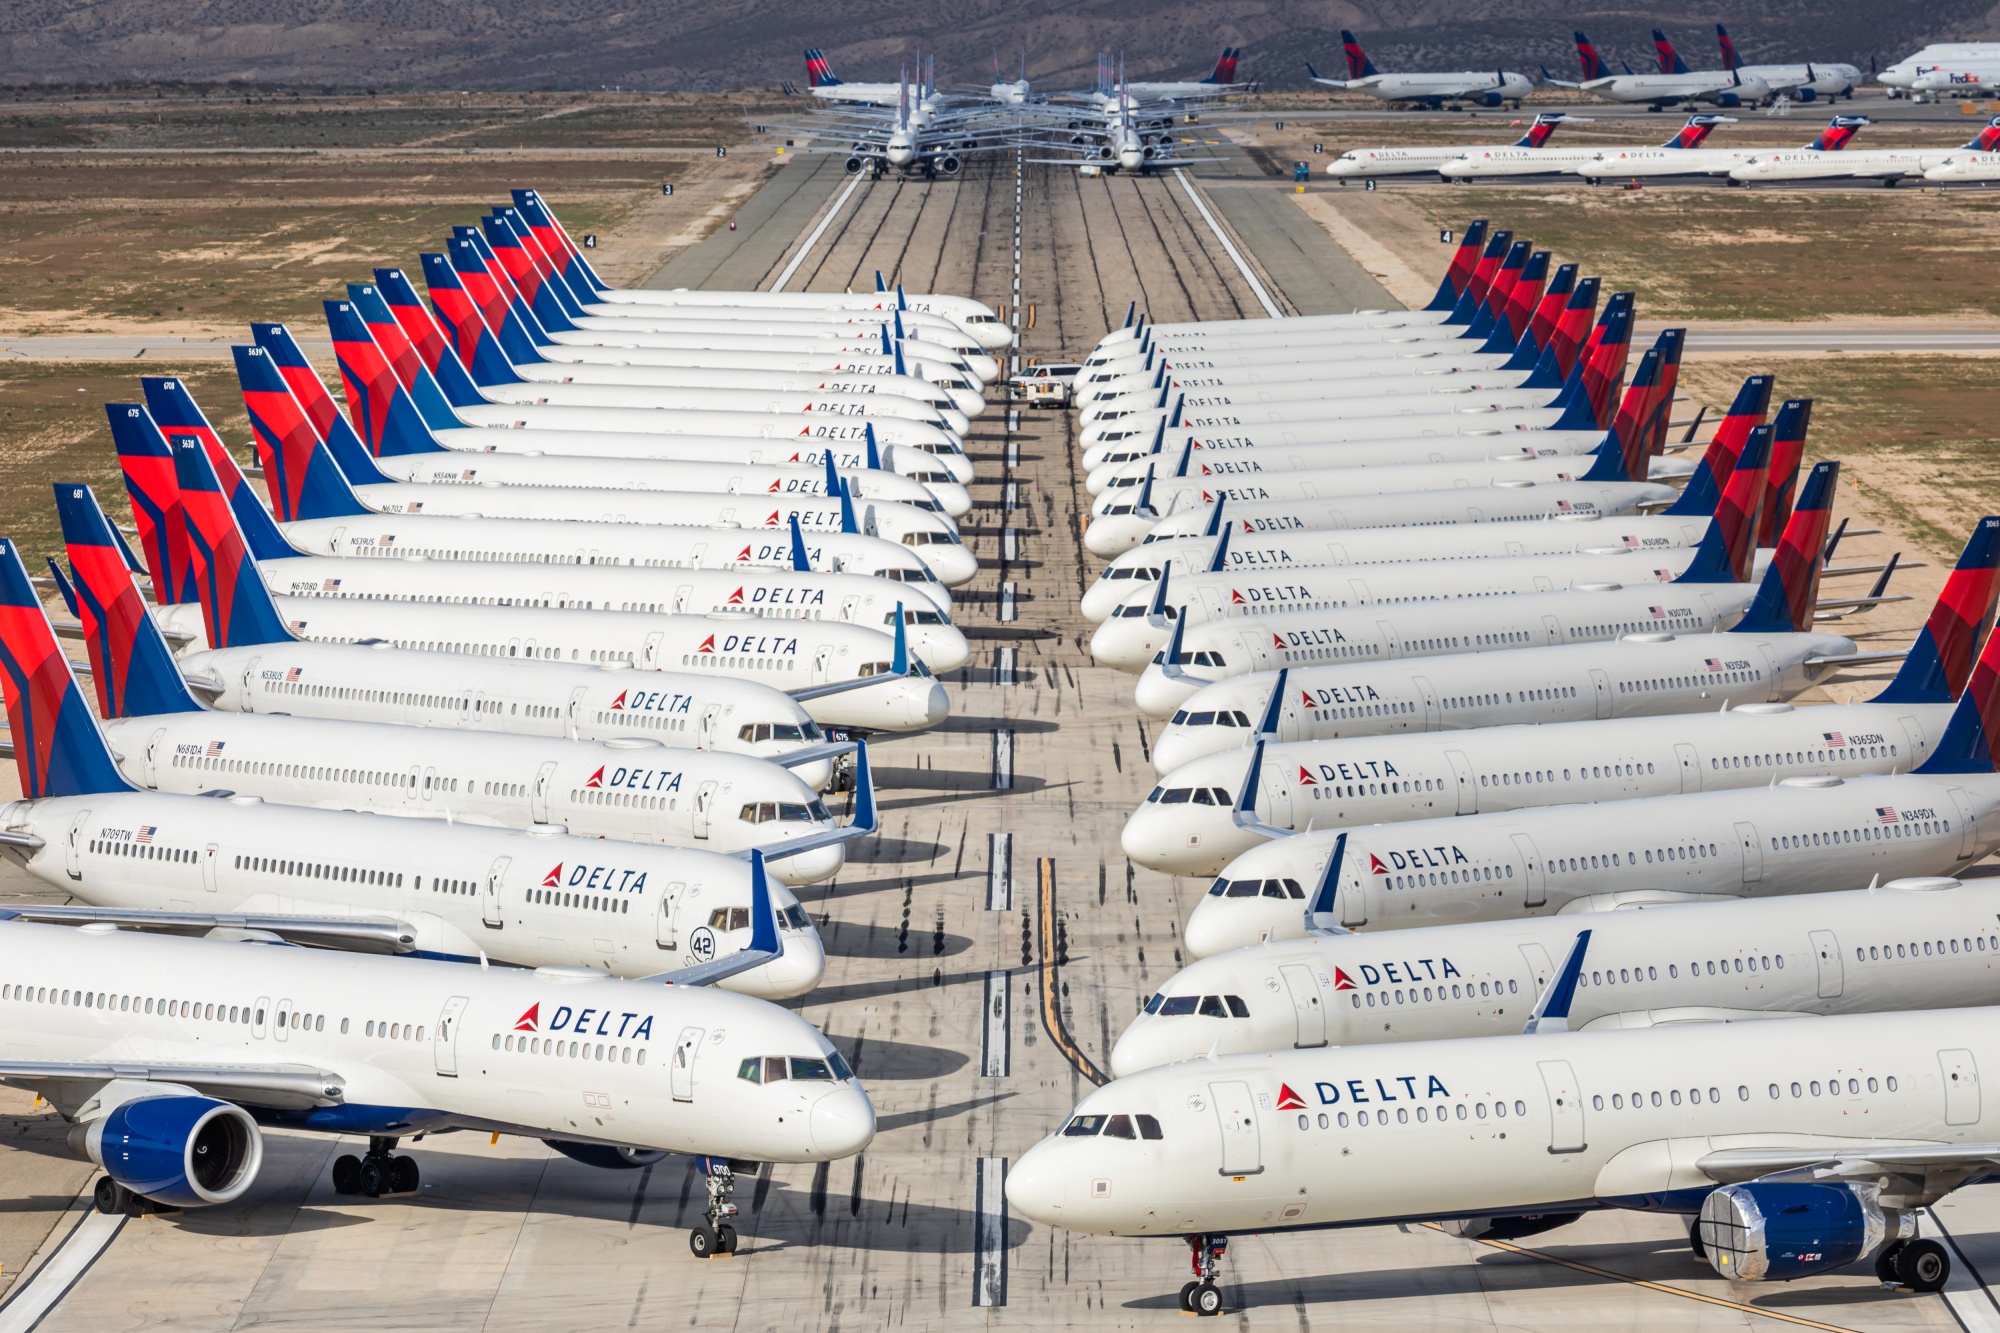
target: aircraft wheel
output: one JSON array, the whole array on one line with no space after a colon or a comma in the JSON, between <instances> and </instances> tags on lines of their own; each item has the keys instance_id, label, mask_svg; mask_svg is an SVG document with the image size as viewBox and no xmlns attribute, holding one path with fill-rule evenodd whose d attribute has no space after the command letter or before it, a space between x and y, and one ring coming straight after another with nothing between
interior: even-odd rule
<instances>
[{"instance_id":1,"label":"aircraft wheel","mask_svg":"<svg viewBox=\"0 0 2000 1333\"><path fill-rule=\"evenodd\" d=\"M1700 1220L1698 1216L1691 1220L1689 1231L1689 1241L1690 1247L1696 1259L1705 1263L1709 1259L1700 1234Z\"/></svg>"},{"instance_id":2,"label":"aircraft wheel","mask_svg":"<svg viewBox=\"0 0 2000 1333\"><path fill-rule=\"evenodd\" d=\"M418 1190L420 1183L420 1169L416 1160L406 1154L393 1158L391 1176L395 1193L413 1193Z\"/></svg>"},{"instance_id":3,"label":"aircraft wheel","mask_svg":"<svg viewBox=\"0 0 2000 1333\"><path fill-rule=\"evenodd\" d=\"M1917 1239L1906 1242L1896 1257L1895 1268L1903 1284L1918 1292L1933 1293L1943 1289L1950 1275L1951 1265L1947 1252L1940 1243L1927 1239Z\"/></svg>"},{"instance_id":4,"label":"aircraft wheel","mask_svg":"<svg viewBox=\"0 0 2000 1333\"><path fill-rule=\"evenodd\" d=\"M354 1195L360 1193L361 1158L352 1154L343 1154L335 1159L332 1169L332 1184L337 1195Z\"/></svg>"},{"instance_id":5,"label":"aircraft wheel","mask_svg":"<svg viewBox=\"0 0 2000 1333\"><path fill-rule=\"evenodd\" d=\"M98 1214L113 1215L127 1212L138 1197L110 1177L106 1176L99 1179L93 1189L93 1205Z\"/></svg>"},{"instance_id":6,"label":"aircraft wheel","mask_svg":"<svg viewBox=\"0 0 2000 1333\"><path fill-rule=\"evenodd\" d=\"M1223 1299L1220 1290L1212 1283L1204 1282L1198 1284L1191 1298L1191 1304L1194 1311L1199 1317L1218 1317L1222 1312Z\"/></svg>"},{"instance_id":7,"label":"aircraft wheel","mask_svg":"<svg viewBox=\"0 0 2000 1333\"><path fill-rule=\"evenodd\" d=\"M1876 1256L1874 1262L1874 1270L1879 1281L1886 1287L1894 1287L1902 1284L1897 1269L1897 1260L1906 1242L1898 1240L1883 1246Z\"/></svg>"},{"instance_id":8,"label":"aircraft wheel","mask_svg":"<svg viewBox=\"0 0 2000 1333\"><path fill-rule=\"evenodd\" d=\"M1189 1281L1180 1289L1179 1298L1180 1308L1185 1312L1194 1313L1193 1297L1197 1290L1202 1284L1197 1281Z\"/></svg>"},{"instance_id":9,"label":"aircraft wheel","mask_svg":"<svg viewBox=\"0 0 2000 1333\"><path fill-rule=\"evenodd\" d=\"M393 1170L385 1159L372 1154L360 1161L358 1181L360 1194L373 1198L393 1191Z\"/></svg>"},{"instance_id":10,"label":"aircraft wheel","mask_svg":"<svg viewBox=\"0 0 2000 1333\"><path fill-rule=\"evenodd\" d=\"M720 1245L720 1238L717 1232L706 1225L699 1225L690 1232L689 1242L691 1252L696 1258L705 1259L712 1257L717 1251Z\"/></svg>"},{"instance_id":11,"label":"aircraft wheel","mask_svg":"<svg viewBox=\"0 0 2000 1333\"><path fill-rule=\"evenodd\" d=\"M717 1227L718 1243L718 1253L734 1254L738 1251L739 1239L737 1231L733 1226L725 1224Z\"/></svg>"}]
</instances>

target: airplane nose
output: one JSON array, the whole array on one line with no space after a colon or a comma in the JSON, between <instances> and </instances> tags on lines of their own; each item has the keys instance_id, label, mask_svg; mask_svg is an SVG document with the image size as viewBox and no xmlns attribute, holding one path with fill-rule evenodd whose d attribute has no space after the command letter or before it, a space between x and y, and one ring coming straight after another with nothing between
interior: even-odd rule
<instances>
[{"instance_id":1,"label":"airplane nose","mask_svg":"<svg viewBox=\"0 0 2000 1333\"><path fill-rule=\"evenodd\" d=\"M1085 532L1085 546L1093 554L1108 559L1138 546L1157 521L1153 518L1129 514L1094 516Z\"/></svg>"},{"instance_id":2,"label":"airplane nose","mask_svg":"<svg viewBox=\"0 0 2000 1333\"><path fill-rule=\"evenodd\" d=\"M718 988L773 1002L797 997L814 989L822 979L825 968L825 951L815 931L796 932L788 930L783 937L784 953L778 958L717 983Z\"/></svg>"},{"instance_id":3,"label":"airplane nose","mask_svg":"<svg viewBox=\"0 0 2000 1333\"><path fill-rule=\"evenodd\" d=\"M845 849L843 845L835 844L766 863L783 883L790 887L823 881L837 873L844 865Z\"/></svg>"},{"instance_id":4,"label":"airplane nose","mask_svg":"<svg viewBox=\"0 0 2000 1333\"><path fill-rule=\"evenodd\" d=\"M946 425L950 427L953 431L961 435L969 428L970 420L967 414L959 409L954 405L940 407L939 411Z\"/></svg>"},{"instance_id":5,"label":"airplane nose","mask_svg":"<svg viewBox=\"0 0 2000 1333\"><path fill-rule=\"evenodd\" d=\"M1046 1140L1029 1149L1008 1172L1005 1191L1008 1203L1014 1211L1031 1220L1052 1226L1060 1225L1067 1177L1052 1141Z\"/></svg>"},{"instance_id":6,"label":"airplane nose","mask_svg":"<svg viewBox=\"0 0 2000 1333\"><path fill-rule=\"evenodd\" d=\"M832 780L833 767L831 759L813 761L790 767L791 772L816 792L823 792Z\"/></svg>"},{"instance_id":7,"label":"airplane nose","mask_svg":"<svg viewBox=\"0 0 2000 1333\"><path fill-rule=\"evenodd\" d=\"M830 1158L845 1158L861 1151L872 1141L876 1129L875 1113L868 1098L858 1085L848 1085L830 1092L813 1104L809 1117L809 1131L815 1153Z\"/></svg>"},{"instance_id":8,"label":"airplane nose","mask_svg":"<svg viewBox=\"0 0 2000 1333\"><path fill-rule=\"evenodd\" d=\"M950 710L949 698L941 683L931 679L922 694L911 699L909 710L910 720L916 727L932 727L940 724L949 716Z\"/></svg>"},{"instance_id":9,"label":"airplane nose","mask_svg":"<svg viewBox=\"0 0 2000 1333\"><path fill-rule=\"evenodd\" d=\"M1156 772L1164 774L1181 765L1208 754L1241 747L1242 737L1240 731L1211 726L1195 727L1170 725L1154 742L1152 759Z\"/></svg>"},{"instance_id":10,"label":"airplane nose","mask_svg":"<svg viewBox=\"0 0 2000 1333\"><path fill-rule=\"evenodd\" d=\"M939 581L949 588L961 586L971 581L978 572L977 558L961 544L934 544L918 549L919 556Z\"/></svg>"},{"instance_id":11,"label":"airplane nose","mask_svg":"<svg viewBox=\"0 0 2000 1333\"><path fill-rule=\"evenodd\" d=\"M913 627L910 637L923 661L936 672L948 672L962 666L969 658L969 642L963 632L952 625Z\"/></svg>"},{"instance_id":12,"label":"airplane nose","mask_svg":"<svg viewBox=\"0 0 2000 1333\"><path fill-rule=\"evenodd\" d=\"M1162 1021L1143 1014L1121 1034L1110 1056L1110 1067L1114 1077L1124 1077L1170 1062L1176 1058L1171 1052L1171 1039L1168 1035L1169 1019L1164 1027Z\"/></svg>"},{"instance_id":13,"label":"airplane nose","mask_svg":"<svg viewBox=\"0 0 2000 1333\"><path fill-rule=\"evenodd\" d=\"M1135 704L1142 712L1155 719L1168 719L1199 687L1184 681L1171 680L1154 664L1149 664L1139 678L1135 688Z\"/></svg>"},{"instance_id":14,"label":"airplane nose","mask_svg":"<svg viewBox=\"0 0 2000 1333\"><path fill-rule=\"evenodd\" d=\"M1141 673L1160 648L1161 642L1169 632L1152 627L1142 617L1114 617L1105 620L1093 633L1090 642L1090 650L1097 665L1112 667L1130 674Z\"/></svg>"}]
</instances>

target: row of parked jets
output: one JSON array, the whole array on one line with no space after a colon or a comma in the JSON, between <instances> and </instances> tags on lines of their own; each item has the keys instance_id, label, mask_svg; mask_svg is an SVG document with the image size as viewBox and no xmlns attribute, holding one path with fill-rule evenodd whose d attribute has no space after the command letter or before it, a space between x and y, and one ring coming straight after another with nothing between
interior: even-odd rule
<instances>
[{"instance_id":1,"label":"row of parked jets","mask_svg":"<svg viewBox=\"0 0 2000 1333\"><path fill-rule=\"evenodd\" d=\"M398 1140L453 1129L532 1136L593 1167L640 1167L670 1151L700 1155L710 1198L689 1243L699 1258L735 1249L732 1161L820 1161L857 1153L875 1132L870 1099L827 1038L778 1004L814 988L826 955L790 887L826 879L878 824L866 737L933 727L949 710L934 673L966 660L949 592L976 569L956 527L972 475L961 441L1008 338L989 307L944 293L781 294L616 288L601 279L538 193L524 190L421 260L427 303L401 269L383 268L325 304L345 413L286 325L256 324L234 359L254 438L241 460L178 378L143 378L141 398L105 409L133 520L123 529L86 484L54 486L66 551L38 580L13 542L0 540L0 677L23 798L0 807L0 850L68 903L13 902L0 916L0 1009L10 1033L0 1079L36 1091L72 1124L71 1145L102 1168L97 1207L127 1213L231 1203L256 1181L267 1127L367 1136L369 1150L334 1162L334 1189L373 1196L417 1189L420 1168ZM822 793L851 784L852 817L837 820ZM88 663L69 662L61 638L82 639ZM75 618L51 623L45 590Z\"/></svg>"},{"instance_id":2,"label":"row of parked jets","mask_svg":"<svg viewBox=\"0 0 2000 1333\"><path fill-rule=\"evenodd\" d=\"M1888 1286L1939 1291L1952 1268L1946 1247L1918 1231L1923 1209L2000 1169L2000 1105L1985 1104L1979 1075L1999 1062L1991 1005L2000 1001L2000 898L1988 881L1953 878L2000 847L2000 638L1989 635L2000 582L2000 517L1980 518L1925 625L1908 649L1865 650L1836 626L1889 599L1887 565L1834 565L1837 461L1807 462L1811 399L1774 400L1772 376L1749 376L1705 445L1670 422L1684 331L1666 329L1627 374L1634 304L1521 238L1473 223L1430 305L1418 311L1164 325L1131 320L1099 342L1079 374L1081 464L1094 497L1085 546L1110 562L1082 600L1096 660L1133 674L1160 781L1123 828L1123 851L1139 865L1210 881L1181 934L1192 961L1149 998L1110 1053L1111 1077L1008 1173L1013 1209L1077 1234L1181 1237L1194 1265L1181 1308L1208 1316L1225 1308L1220 1272L1231 1236L1421 1221L1500 1241L1550 1231L1597 1209L1637 1209L1685 1218L1693 1256L1730 1280L1786 1280L1862 1263ZM1866 702L1799 707L1798 695L1844 672L1890 661L1895 677ZM1822 581L1870 574L1866 593L1827 596Z\"/></svg>"}]
</instances>

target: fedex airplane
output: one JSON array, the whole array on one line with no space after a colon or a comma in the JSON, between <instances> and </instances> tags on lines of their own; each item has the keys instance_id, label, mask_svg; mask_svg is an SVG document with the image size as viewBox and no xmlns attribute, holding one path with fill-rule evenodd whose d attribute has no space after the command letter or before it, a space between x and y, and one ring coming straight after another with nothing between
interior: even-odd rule
<instances>
[{"instance_id":1,"label":"fedex airplane","mask_svg":"<svg viewBox=\"0 0 2000 1333\"><path fill-rule=\"evenodd\" d=\"M1689 176L1725 176L1736 167L1769 150L1754 148L1700 148L1677 154L1653 148L1606 148L1566 169L1596 185L1608 178L1655 178ZM1836 115L1812 141L1803 147L1803 151L1828 153L1841 151L1868 121L1866 117Z\"/></svg>"},{"instance_id":2,"label":"fedex airplane","mask_svg":"<svg viewBox=\"0 0 2000 1333\"><path fill-rule=\"evenodd\" d=\"M1306 67L1312 83L1341 90L1364 92L1383 101L1416 103L1434 110L1446 107L1458 111L1467 100L1490 108L1510 103L1518 110L1523 99L1534 90L1531 81L1521 74L1504 71L1384 74L1376 70L1353 33L1343 29L1340 34L1349 71L1346 81L1320 77L1309 61Z\"/></svg>"},{"instance_id":3,"label":"fedex airplane","mask_svg":"<svg viewBox=\"0 0 2000 1333\"><path fill-rule=\"evenodd\" d=\"M1932 172L1964 162L1986 170L2000 147L2000 117L1995 118L1970 140L1954 149L1938 147L1879 149L1846 152L1838 155L1811 154L1796 150L1764 150L1729 171L1731 180L1740 183L1836 178L1877 179L1891 189L1902 178L1926 178Z\"/></svg>"},{"instance_id":4,"label":"fedex airplane","mask_svg":"<svg viewBox=\"0 0 2000 1333\"><path fill-rule=\"evenodd\" d=\"M1614 640L1630 634L1710 633L1748 618L1753 627L1810 629L1838 463L1816 464L1762 583L1582 584L1571 590L1453 601L1229 617L1185 628L1177 623L1165 649L1145 668L1134 691L1137 704L1149 716L1168 718L1201 686L1254 670L1475 653L1515 652L1537 647Z\"/></svg>"},{"instance_id":5,"label":"fedex airplane","mask_svg":"<svg viewBox=\"0 0 2000 1333\"><path fill-rule=\"evenodd\" d=\"M1321 704L1281 676L1252 748L1208 754L1174 767L1127 823L1122 844L1134 861L1173 873L1209 873L1278 832L1418 820L1562 804L1617 801L1748 786L1825 774L1848 777L1907 769L1930 756L1966 676L1946 669L1933 633L1925 634L1891 685L1871 702L1798 710L1781 703L1663 715L1632 707L1613 719L1480 727L1456 718L1451 731L1278 742L1274 714L1285 705ZM1609 698L1704 691L1726 699L1787 698L1854 662L1851 641L1746 618L1723 644L1621 644L1597 655ZM1931 620L1955 631L1948 649L1956 663L1969 668L1972 647L1990 619L2000 519L1983 520ZM1216 791L1241 793L1220 810L1211 801ZM1466 673L1446 667L1439 679L1460 686ZM1507 686L1512 661L1499 669L1491 686ZM1472 693L1440 697L1450 705L1470 704Z\"/></svg>"},{"instance_id":6,"label":"fedex airplane","mask_svg":"<svg viewBox=\"0 0 2000 1333\"><path fill-rule=\"evenodd\" d=\"M1397 930L1453 919L1503 919L1668 902L1820 892L1904 877L1955 874L2000 847L2000 787L1989 755L1985 720L2000 711L2000 641L1991 636L1948 723L1923 763L1890 775L1843 778L1825 770L1740 788L1465 815L1282 836L1229 861L1187 921L1186 949L1197 958L1269 938L1298 938L1303 918L1288 898L1262 898L1261 886L1270 879L1313 882L1332 874L1338 925ZM1523 766L1514 782L1554 782L1554 772ZM1260 895L1230 891L1241 881L1255 881Z\"/></svg>"},{"instance_id":7,"label":"fedex airplane","mask_svg":"<svg viewBox=\"0 0 2000 1333\"><path fill-rule=\"evenodd\" d=\"M762 568L736 571L687 568L671 575L671 585L655 570L635 566L572 562L540 564L531 577L515 561L444 559L380 552L364 557L307 555L291 544L253 499L229 455L216 444L181 435L175 445L198 458L201 472L217 477L213 459L219 453L232 479L217 490L246 534L258 572L277 594L291 599L318 598L530 610L538 608L677 618L735 614L760 618L909 627L906 634L947 662L965 652L962 634L934 604L906 610L904 585L857 575ZM293 519L370 518L321 443L285 456L266 446L267 478L279 513ZM142 528L154 515L186 502L187 483L176 477L180 492L166 490L165 468L153 469L153 448L133 447L120 453L128 488ZM136 436L144 430L143 419L133 429L132 405L113 405L110 414ZM570 621L588 640L597 626ZM161 545L156 537L145 542L150 554ZM476 543L478 532L467 531L462 540ZM628 633L645 629L631 620Z\"/></svg>"},{"instance_id":8,"label":"fedex airplane","mask_svg":"<svg viewBox=\"0 0 2000 1333\"><path fill-rule=\"evenodd\" d=\"M266 1128L368 1137L366 1155L340 1154L331 1165L335 1193L373 1196L417 1190L422 1172L416 1157L394 1153L401 1137L456 1129L530 1136L585 1164L612 1169L648 1166L672 1151L697 1155L709 1198L689 1243L697 1259L737 1249L731 1160L824 1161L860 1152L874 1136L874 1108L843 1058L813 1026L770 1002L705 987L617 980L587 968L523 970L151 936L91 927L75 930L15 921L0 932L0 1008L11 1036L0 1079L45 1097L69 1123L78 1151L107 1172L94 1193L100 1211L131 1214L233 1203L259 1179ZM598 1089L613 1108L586 1120L572 1110L579 1082ZM785 939L760 915L756 934L775 950Z\"/></svg>"},{"instance_id":9,"label":"fedex airplane","mask_svg":"<svg viewBox=\"0 0 2000 1333\"><path fill-rule=\"evenodd\" d=\"M1554 86L1580 89L1619 103L1644 104L1657 111L1671 105L1704 102L1730 109L1762 102L1771 96L1773 90L1763 79L1744 69L1691 72L1662 31L1655 29L1653 35L1659 62L1658 73L1610 75L1601 56L1585 34L1579 30L1574 35L1582 72L1579 83L1550 79Z\"/></svg>"},{"instance_id":10,"label":"fedex airplane","mask_svg":"<svg viewBox=\"0 0 2000 1333\"><path fill-rule=\"evenodd\" d=\"M1773 96L1783 96L1799 102L1813 102L1823 97L1831 101L1844 96L1851 101L1857 84L1863 76L1855 65L1836 62L1813 62L1779 65L1747 65L1737 52L1734 41L1723 24L1717 23L1716 31L1725 70L1740 70L1764 82L1772 91Z\"/></svg>"},{"instance_id":11,"label":"fedex airplane","mask_svg":"<svg viewBox=\"0 0 2000 1333\"><path fill-rule=\"evenodd\" d=\"M265 804L258 796L203 797L140 789L126 780L82 699L12 544L0 542L0 604L7 612L0 648L7 659L4 687L23 799L0 807L0 848L36 879L82 901L75 907L18 906L16 912L46 921L96 921L193 933L238 929L331 947L469 961L487 958L524 967L588 965L619 975L690 981L728 979L736 989L774 999L802 994L818 982L824 957L810 923L786 891L761 890L793 939L782 955L756 945L766 932L752 932L752 881L764 882L762 857L603 842L541 823L526 831Z\"/></svg>"},{"instance_id":12,"label":"fedex airplane","mask_svg":"<svg viewBox=\"0 0 2000 1333\"><path fill-rule=\"evenodd\" d=\"M1590 937L1567 1018L1570 1031L1620 1031L1694 1022L1715 1023L1999 1004L2000 884L1927 878L1890 881L1878 889L1770 899L1690 903L1588 916L1442 925L1382 937L1308 924L1305 937L1215 954L1182 968L1150 998L1113 1047L1109 1065L1116 1077L1203 1056L1519 1034L1531 1001L1555 980L1582 933ZM1899 958L1897 943L1950 936L1967 945L1958 952Z\"/></svg>"},{"instance_id":13,"label":"fedex airplane","mask_svg":"<svg viewBox=\"0 0 2000 1333\"><path fill-rule=\"evenodd\" d=\"M1968 42L1964 43L1933 43L1873 75L1877 82L1891 89L1890 96L1907 95L1919 80L1939 71L1991 67L1993 74L2000 75L2000 42Z\"/></svg>"},{"instance_id":14,"label":"fedex airplane","mask_svg":"<svg viewBox=\"0 0 2000 1333\"><path fill-rule=\"evenodd\" d=\"M1994 1120L1977 1095L1977 1066L2000 1062L1992 1008L1660 1027L1636 1032L1564 1032L1560 1020L1533 1035L1224 1056L1157 1067L1090 1091L1060 1126L1010 1166L1005 1191L1014 1214L1080 1235L1173 1236L1188 1246L1195 1276L1181 1288L1181 1309L1213 1317L1225 1308L1219 1278L1231 1235L1440 1220L1450 1235L1520 1238L1562 1226L1590 1210L1619 1208L1689 1217L1692 1254L1731 1282L1782 1281L1868 1263L1882 1285L1936 1293L1952 1272L1946 1247L1916 1234L1921 1210L2000 1167ZM1583 958L1572 950L1568 969L1531 1008L1538 1021L1569 1014Z\"/></svg>"},{"instance_id":15,"label":"fedex airplane","mask_svg":"<svg viewBox=\"0 0 2000 1333\"><path fill-rule=\"evenodd\" d=\"M642 669L726 673L786 690L825 726L903 730L934 725L949 711L948 698L921 660L906 652L906 629L899 619L888 637L871 628L828 621L782 622L737 613L700 616L489 605L272 597L257 572L240 527L198 441L187 439L175 444L176 494L162 509L185 533L185 541L148 543L149 574L161 603L156 614L169 638L214 649L298 639L351 643L372 641L421 650L591 663L624 662Z\"/></svg>"},{"instance_id":16,"label":"fedex airplane","mask_svg":"<svg viewBox=\"0 0 2000 1333\"><path fill-rule=\"evenodd\" d=\"M190 794L230 791L288 804L520 827L560 823L576 834L738 853L761 849L788 885L816 882L838 872L845 842L869 835L870 810L843 831L802 778L775 763L725 751L667 748L656 739L624 738L595 742L523 735L446 732L378 723L232 714L206 710L197 702L142 601L103 515L84 486L59 486L58 501L75 583L62 587L88 649L103 730L122 773L139 787Z\"/></svg>"},{"instance_id":17,"label":"fedex airplane","mask_svg":"<svg viewBox=\"0 0 2000 1333\"><path fill-rule=\"evenodd\" d=\"M1505 146L1479 150L1442 164L1437 171L1446 180L1486 179L1570 173L1612 151L1604 147L1566 143L1554 148L1543 146ZM1686 125L1664 144L1644 151L1661 155L1698 151L1716 125L1734 122L1730 118L1713 114L1692 115Z\"/></svg>"}]
</instances>

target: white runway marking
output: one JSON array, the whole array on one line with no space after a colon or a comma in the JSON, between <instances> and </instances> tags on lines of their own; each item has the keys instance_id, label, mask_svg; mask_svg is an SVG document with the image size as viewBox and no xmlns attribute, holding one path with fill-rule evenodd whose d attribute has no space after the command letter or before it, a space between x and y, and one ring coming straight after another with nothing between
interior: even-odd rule
<instances>
[{"instance_id":1,"label":"white runway marking","mask_svg":"<svg viewBox=\"0 0 2000 1333\"><path fill-rule=\"evenodd\" d=\"M1010 790L1014 784L1014 730L1004 728L993 731L992 784L993 790Z\"/></svg>"},{"instance_id":2,"label":"white runway marking","mask_svg":"<svg viewBox=\"0 0 2000 1333\"><path fill-rule=\"evenodd\" d=\"M1004 970L993 970L986 973L981 1055L981 1072L984 1077L1009 1077L1011 1069L1010 973Z\"/></svg>"},{"instance_id":3,"label":"white runway marking","mask_svg":"<svg viewBox=\"0 0 2000 1333\"><path fill-rule=\"evenodd\" d=\"M773 292L782 291L838 215L863 179L858 172L850 181L805 240L791 260L779 274L769 290Z\"/></svg>"},{"instance_id":4,"label":"white runway marking","mask_svg":"<svg viewBox=\"0 0 2000 1333\"><path fill-rule=\"evenodd\" d=\"M1012 859L1012 833L989 833L989 856L986 907L988 911L1011 911L1013 906Z\"/></svg>"},{"instance_id":5,"label":"white runway marking","mask_svg":"<svg viewBox=\"0 0 2000 1333\"><path fill-rule=\"evenodd\" d=\"M127 1219L124 1214L105 1215L92 1208L81 1216L55 1250L12 1294L0 1308L0 1333L30 1333L74 1287L118 1235Z\"/></svg>"},{"instance_id":6,"label":"white runway marking","mask_svg":"<svg viewBox=\"0 0 2000 1333\"><path fill-rule=\"evenodd\" d=\"M1268 316L1275 319L1284 317L1282 312L1234 244L1227 236L1182 168L1174 168L1174 175L1210 230L1235 266Z\"/></svg>"},{"instance_id":7,"label":"white runway marking","mask_svg":"<svg viewBox=\"0 0 2000 1333\"><path fill-rule=\"evenodd\" d=\"M976 1167L976 1267L973 1304L977 1307L997 1307L1006 1305L1007 1253L1005 1183L1007 1161L1003 1158L979 1158Z\"/></svg>"}]
</instances>

